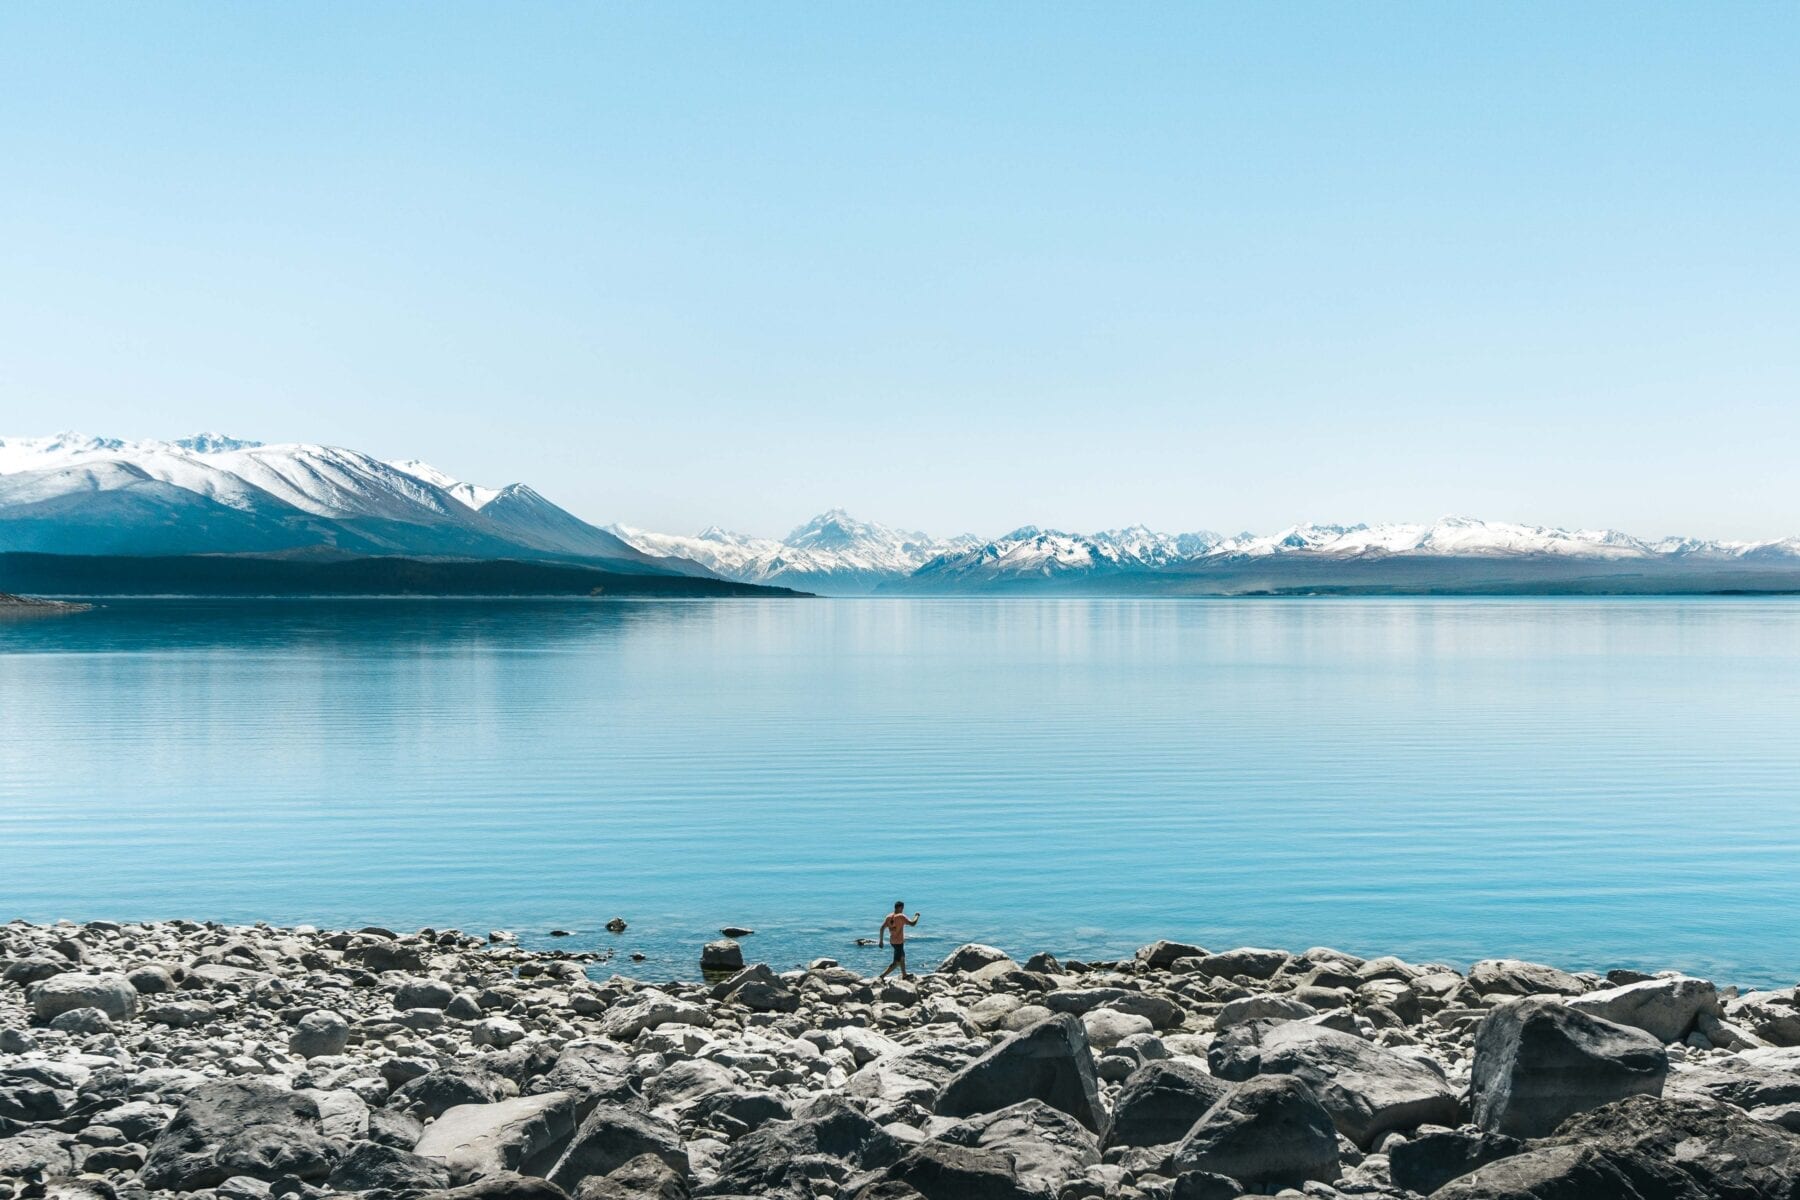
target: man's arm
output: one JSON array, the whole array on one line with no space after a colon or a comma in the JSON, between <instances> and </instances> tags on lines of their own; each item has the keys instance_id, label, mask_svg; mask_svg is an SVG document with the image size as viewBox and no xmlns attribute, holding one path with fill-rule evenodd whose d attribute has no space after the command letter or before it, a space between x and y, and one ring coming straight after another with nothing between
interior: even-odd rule
<instances>
[{"instance_id":1,"label":"man's arm","mask_svg":"<svg viewBox=\"0 0 1800 1200\"><path fill-rule=\"evenodd\" d=\"M920 918L920 914L916 913L906 922L909 926L916 926L919 922Z\"/></svg>"},{"instance_id":2,"label":"man's arm","mask_svg":"<svg viewBox=\"0 0 1800 1200\"><path fill-rule=\"evenodd\" d=\"M884 919L881 924L878 939L878 947L884 946L886 936L888 929L888 922Z\"/></svg>"}]
</instances>

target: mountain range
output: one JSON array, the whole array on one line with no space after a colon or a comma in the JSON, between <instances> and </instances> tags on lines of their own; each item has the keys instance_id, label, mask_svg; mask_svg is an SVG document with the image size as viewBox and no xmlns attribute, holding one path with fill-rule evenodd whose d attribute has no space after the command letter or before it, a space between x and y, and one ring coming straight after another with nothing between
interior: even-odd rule
<instances>
[{"instance_id":1,"label":"mountain range","mask_svg":"<svg viewBox=\"0 0 1800 1200\"><path fill-rule=\"evenodd\" d=\"M562 509L522 482L493 488L464 482L418 460L385 461L352 450L309 444L264 445L211 433L165 442L65 435L0 439L0 551L92 557L226 555L547 562L624 575L677 576L832 594L1069 593L1151 595L1390 593L1800 591L1800 538L1755 542L1639 538L1610 530L1570 530L1451 517L1429 524L1299 525L1271 534L1165 533L1138 526L1083 534L1025 526L998 537L938 537L856 519L834 508L776 540L711 528L689 537L615 524L599 528Z\"/></svg>"}]
</instances>

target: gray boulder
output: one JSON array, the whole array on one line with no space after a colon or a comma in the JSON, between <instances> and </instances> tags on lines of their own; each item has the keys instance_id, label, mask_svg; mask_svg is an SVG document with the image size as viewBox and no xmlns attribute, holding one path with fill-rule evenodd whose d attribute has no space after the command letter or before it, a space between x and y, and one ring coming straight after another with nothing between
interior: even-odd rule
<instances>
[{"instance_id":1,"label":"gray boulder","mask_svg":"<svg viewBox=\"0 0 1800 1200\"><path fill-rule=\"evenodd\" d=\"M1200 1119L1174 1150L1170 1163L1177 1172L1206 1171L1228 1176L1247 1188L1272 1192L1284 1187L1299 1187L1308 1181L1331 1182L1339 1177L1338 1138L1329 1115L1303 1082L1287 1076L1262 1076L1238 1085Z\"/></svg>"},{"instance_id":2,"label":"gray boulder","mask_svg":"<svg viewBox=\"0 0 1800 1200\"><path fill-rule=\"evenodd\" d=\"M566 1192L545 1179L508 1173L486 1178L449 1190L426 1193L423 1200L571 1200Z\"/></svg>"},{"instance_id":3,"label":"gray boulder","mask_svg":"<svg viewBox=\"0 0 1800 1200\"><path fill-rule=\"evenodd\" d=\"M1268 980L1280 972L1292 959L1286 951L1246 947L1203 956L1188 966L1195 973L1214 978L1228 978L1246 977L1258 980Z\"/></svg>"},{"instance_id":4,"label":"gray boulder","mask_svg":"<svg viewBox=\"0 0 1800 1200\"><path fill-rule=\"evenodd\" d=\"M1499 1160L1454 1180L1432 1194L1432 1200L1718 1200L1698 1188L1674 1166L1628 1152L1563 1144L1548 1144Z\"/></svg>"},{"instance_id":5,"label":"gray boulder","mask_svg":"<svg viewBox=\"0 0 1800 1200\"><path fill-rule=\"evenodd\" d=\"M442 1163L453 1180L462 1181L510 1172L546 1177L569 1144L576 1130L576 1099L568 1093L556 1092L451 1108L425 1129L413 1152L421 1157Z\"/></svg>"},{"instance_id":6,"label":"gray boulder","mask_svg":"<svg viewBox=\"0 0 1800 1200\"><path fill-rule=\"evenodd\" d=\"M1526 1148L1526 1142L1501 1134L1486 1133L1474 1128L1420 1130L1415 1136L1391 1145L1387 1150L1391 1178L1397 1186L1422 1195L1430 1195L1449 1181L1467 1174L1491 1162L1517 1154Z\"/></svg>"},{"instance_id":7,"label":"gray boulder","mask_svg":"<svg viewBox=\"0 0 1800 1200\"><path fill-rule=\"evenodd\" d=\"M1503 1002L1482 1021L1475 1038L1472 1083L1474 1122L1486 1130L1518 1137L1545 1137L1567 1117L1631 1095L1660 1095L1669 1064L1663 1044L1651 1034L1570 1009L1559 1000L1539 997Z\"/></svg>"},{"instance_id":8,"label":"gray boulder","mask_svg":"<svg viewBox=\"0 0 1800 1200\"><path fill-rule=\"evenodd\" d=\"M1152 969L1165 970L1181 959L1202 958L1209 954L1204 948L1191 944L1165 940L1159 940L1136 951L1136 960Z\"/></svg>"},{"instance_id":9,"label":"gray boulder","mask_svg":"<svg viewBox=\"0 0 1800 1200\"><path fill-rule=\"evenodd\" d=\"M1159 1060L1141 1065L1126 1078L1119 1092L1110 1121L1102 1139L1103 1150L1119 1146L1156 1146L1176 1143L1229 1091L1229 1085L1190 1063L1176 1060Z\"/></svg>"},{"instance_id":10,"label":"gray boulder","mask_svg":"<svg viewBox=\"0 0 1800 1200\"><path fill-rule=\"evenodd\" d=\"M1026 1187L1014 1174L1012 1161L1002 1152L933 1140L915 1147L887 1171L883 1181L857 1193L855 1200L963 1200L1048 1200L1051 1194Z\"/></svg>"},{"instance_id":11,"label":"gray boulder","mask_svg":"<svg viewBox=\"0 0 1800 1200\"><path fill-rule=\"evenodd\" d=\"M938 1135L943 1142L1002 1154L1011 1162L1013 1178L1029 1191L1056 1196L1064 1183L1081 1175L1083 1168L1101 1162L1096 1137L1070 1116L1040 1101L1032 1100L965 1120Z\"/></svg>"},{"instance_id":12,"label":"gray boulder","mask_svg":"<svg viewBox=\"0 0 1800 1200\"><path fill-rule=\"evenodd\" d=\"M1423 1124L1456 1125L1462 1117L1459 1099L1442 1074L1415 1058L1406 1057L1357 1036L1318 1025L1299 1022L1253 1023L1236 1029L1208 1050L1216 1074L1229 1079L1245 1079L1257 1075L1290 1075L1305 1082L1332 1118L1337 1130L1366 1150L1385 1132L1415 1128Z\"/></svg>"},{"instance_id":13,"label":"gray boulder","mask_svg":"<svg viewBox=\"0 0 1800 1200\"><path fill-rule=\"evenodd\" d=\"M1586 991L1586 985L1574 975L1553 967L1514 959L1490 959L1477 962L1469 973L1468 982L1483 996L1510 996L1519 997L1549 994L1576 995Z\"/></svg>"},{"instance_id":14,"label":"gray boulder","mask_svg":"<svg viewBox=\"0 0 1800 1200\"><path fill-rule=\"evenodd\" d=\"M1081 1022L1069 1014L1058 1014L1007 1038L957 1073L938 1095L934 1111L943 1116L964 1117L1000 1110L1025 1100L1038 1099L1072 1116L1096 1134L1103 1127L1104 1115L1092 1054Z\"/></svg>"},{"instance_id":15,"label":"gray boulder","mask_svg":"<svg viewBox=\"0 0 1800 1200\"><path fill-rule=\"evenodd\" d=\"M80 974L65 972L46 978L32 986L30 993L33 1017L40 1023L48 1023L63 1013L84 1008L98 1009L113 1021L126 1020L135 1015L138 1009L138 992L125 975L116 973Z\"/></svg>"},{"instance_id":16,"label":"gray boulder","mask_svg":"<svg viewBox=\"0 0 1800 1200\"><path fill-rule=\"evenodd\" d=\"M438 1068L411 1079L396 1088L386 1102L388 1107L404 1110L421 1119L437 1118L453 1107L493 1103L516 1095L518 1088L512 1081L478 1066L460 1065Z\"/></svg>"},{"instance_id":17,"label":"gray boulder","mask_svg":"<svg viewBox=\"0 0 1800 1200\"><path fill-rule=\"evenodd\" d=\"M641 1156L650 1155L685 1176L690 1166L680 1132L658 1119L615 1103L600 1103L587 1115L547 1177L572 1193L590 1178L608 1175Z\"/></svg>"},{"instance_id":18,"label":"gray boulder","mask_svg":"<svg viewBox=\"0 0 1800 1200\"><path fill-rule=\"evenodd\" d=\"M798 1190L801 1195L814 1195L819 1179L839 1185L861 1174L891 1165L899 1158L902 1146L870 1118L841 1099L828 1096L815 1101L792 1121L772 1122L734 1142L719 1160L716 1178L702 1190L702 1194L718 1196L781 1194Z\"/></svg>"},{"instance_id":19,"label":"gray boulder","mask_svg":"<svg viewBox=\"0 0 1800 1200\"><path fill-rule=\"evenodd\" d=\"M235 1176L244 1175L271 1182L287 1174L303 1179L323 1179L329 1172L339 1153L316 1129L320 1114L316 1101L306 1094L258 1080L230 1080L204 1084L190 1093L150 1147L140 1178L152 1190L191 1191L213 1187Z\"/></svg>"},{"instance_id":20,"label":"gray boulder","mask_svg":"<svg viewBox=\"0 0 1800 1200\"><path fill-rule=\"evenodd\" d=\"M644 1154L630 1160L606 1176L589 1178L582 1183L575 1194L575 1200L688 1200L690 1193L684 1174L677 1171L656 1155Z\"/></svg>"},{"instance_id":21,"label":"gray boulder","mask_svg":"<svg viewBox=\"0 0 1800 1200\"><path fill-rule=\"evenodd\" d=\"M444 1010L455 997L455 990L442 980L423 978L406 980L395 992L394 1007L398 1010L431 1009Z\"/></svg>"},{"instance_id":22,"label":"gray boulder","mask_svg":"<svg viewBox=\"0 0 1800 1200\"><path fill-rule=\"evenodd\" d=\"M741 948L738 942L732 939L724 938L706 944L702 949L700 962L701 970L710 972L733 971L741 970L744 966Z\"/></svg>"},{"instance_id":23,"label":"gray boulder","mask_svg":"<svg viewBox=\"0 0 1800 1200\"><path fill-rule=\"evenodd\" d=\"M1696 978L1676 977L1653 979L1580 995L1568 1001L1570 1008L1616 1023L1644 1030L1665 1044L1681 1041L1694 1029L1697 1020L1703 1012L1722 1019L1724 1012L1713 983Z\"/></svg>"},{"instance_id":24,"label":"gray boulder","mask_svg":"<svg viewBox=\"0 0 1800 1200\"><path fill-rule=\"evenodd\" d=\"M938 967L938 973L962 972L971 973L998 963L1010 962L1010 956L995 947L970 942L958 947L949 954Z\"/></svg>"},{"instance_id":25,"label":"gray boulder","mask_svg":"<svg viewBox=\"0 0 1800 1200\"><path fill-rule=\"evenodd\" d=\"M1214 1030L1222 1032L1252 1021L1282 1020L1287 1021L1304 1019L1313 1015L1315 1011L1310 1005L1286 995L1267 993L1259 993L1228 1001L1214 1017Z\"/></svg>"},{"instance_id":26,"label":"gray boulder","mask_svg":"<svg viewBox=\"0 0 1800 1200\"><path fill-rule=\"evenodd\" d=\"M326 1180L327 1186L340 1193L378 1190L394 1197L407 1197L447 1188L450 1182L448 1172L442 1164L407 1151L373 1142L363 1142L333 1167Z\"/></svg>"},{"instance_id":27,"label":"gray boulder","mask_svg":"<svg viewBox=\"0 0 1800 1200\"><path fill-rule=\"evenodd\" d=\"M1599 1146L1617 1155L1637 1157L1674 1166L1704 1195L1722 1197L1792 1197L1800 1194L1800 1136L1717 1103L1683 1103L1641 1095L1571 1118L1557 1131L1556 1140L1574 1146Z\"/></svg>"},{"instance_id":28,"label":"gray boulder","mask_svg":"<svg viewBox=\"0 0 1800 1200\"><path fill-rule=\"evenodd\" d=\"M306 1014L297 1022L288 1040L290 1052L308 1059L342 1054L347 1046L350 1030L348 1023L337 1013L322 1009Z\"/></svg>"}]
</instances>

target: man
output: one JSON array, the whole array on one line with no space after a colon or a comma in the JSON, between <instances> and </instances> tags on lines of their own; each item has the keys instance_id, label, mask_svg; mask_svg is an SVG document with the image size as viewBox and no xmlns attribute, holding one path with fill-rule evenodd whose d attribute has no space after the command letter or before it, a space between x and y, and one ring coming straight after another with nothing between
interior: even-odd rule
<instances>
[{"instance_id":1,"label":"man","mask_svg":"<svg viewBox=\"0 0 1800 1200\"><path fill-rule=\"evenodd\" d=\"M889 966L882 971L878 979L885 979L896 967L900 969L902 979L909 980L913 977L907 972L904 945L906 927L918 925L921 916L916 912L910 919L904 915L904 901L896 901L892 913L882 920L878 946L890 940L893 947L893 959Z\"/></svg>"}]
</instances>

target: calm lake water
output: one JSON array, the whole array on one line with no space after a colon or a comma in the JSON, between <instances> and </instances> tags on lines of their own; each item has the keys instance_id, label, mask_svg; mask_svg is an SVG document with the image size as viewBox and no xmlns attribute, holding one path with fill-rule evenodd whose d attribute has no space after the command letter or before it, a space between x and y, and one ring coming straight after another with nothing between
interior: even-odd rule
<instances>
[{"instance_id":1,"label":"calm lake water","mask_svg":"<svg viewBox=\"0 0 1800 1200\"><path fill-rule=\"evenodd\" d=\"M1742 983L1792 983L1800 973L1800 602L1784 600L1531 600L1320 601L123 602L83 616L0 623L0 918L166 917L511 929L538 943L552 927L576 931L562 946L648 954L638 973L693 975L698 945L724 923L755 927L745 953L783 967L821 955L872 968L878 952L853 946L899 897L923 912L916 963L967 939L1073 956L1119 954L1160 935L1223 945L1316 946L1454 962L1507 953L1576 967L1675 966ZM632 923L618 938L600 929L615 914Z\"/></svg>"}]
</instances>

